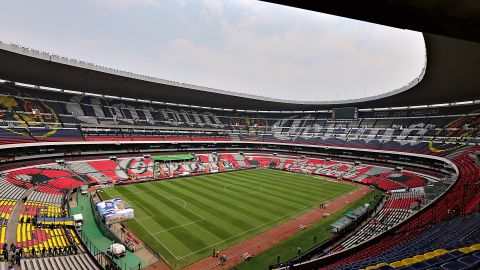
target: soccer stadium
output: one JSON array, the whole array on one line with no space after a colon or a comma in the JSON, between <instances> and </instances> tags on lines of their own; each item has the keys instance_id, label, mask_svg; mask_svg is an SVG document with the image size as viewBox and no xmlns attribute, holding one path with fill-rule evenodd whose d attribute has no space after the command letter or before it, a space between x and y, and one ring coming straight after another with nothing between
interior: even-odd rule
<instances>
[{"instance_id":1,"label":"soccer stadium","mask_svg":"<svg viewBox=\"0 0 480 270\"><path fill-rule=\"evenodd\" d=\"M232 91L157 78L94 64L0 40L0 245L0 269L47 270L224 269L453 269L480 269L480 6L475 0L453 1L302 1L272 0L258 2L264 5L333 15L400 29L410 29L421 33L426 50L420 73L402 87L376 95L357 98L340 97L336 100L312 100L300 101Z\"/></svg>"}]
</instances>

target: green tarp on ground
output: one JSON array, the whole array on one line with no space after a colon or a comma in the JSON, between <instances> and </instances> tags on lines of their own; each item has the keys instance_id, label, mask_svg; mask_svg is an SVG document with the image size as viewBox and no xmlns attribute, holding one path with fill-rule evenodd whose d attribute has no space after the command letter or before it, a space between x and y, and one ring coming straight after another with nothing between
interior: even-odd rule
<instances>
[{"instance_id":1,"label":"green tarp on ground","mask_svg":"<svg viewBox=\"0 0 480 270\"><path fill-rule=\"evenodd\" d=\"M97 249L106 253L107 249L113 243L108 238L104 236L99 228L98 228L94 219L94 214L90 205L90 197L85 195L78 195L78 207L71 207L71 213L74 214L82 213L84 221L82 233L90 240L86 247L94 247ZM138 268L138 263L141 262L143 267L144 266L148 265L140 259L136 254L131 252L127 250L126 255L115 262L124 269L133 269Z\"/></svg>"},{"instance_id":2,"label":"green tarp on ground","mask_svg":"<svg viewBox=\"0 0 480 270\"><path fill-rule=\"evenodd\" d=\"M166 155L156 156L152 156L152 159L155 161L166 161L164 162L172 161L189 160L194 158L194 155L192 154L177 154L175 155Z\"/></svg>"}]
</instances>

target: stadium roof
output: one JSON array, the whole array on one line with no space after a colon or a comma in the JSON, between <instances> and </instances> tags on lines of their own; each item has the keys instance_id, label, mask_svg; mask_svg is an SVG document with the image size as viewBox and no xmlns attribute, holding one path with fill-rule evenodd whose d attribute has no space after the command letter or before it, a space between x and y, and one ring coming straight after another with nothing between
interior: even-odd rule
<instances>
[{"instance_id":1,"label":"stadium roof","mask_svg":"<svg viewBox=\"0 0 480 270\"><path fill-rule=\"evenodd\" d=\"M333 107L348 106L357 106L361 108L384 107L395 107L456 102L479 99L478 88L480 81L480 40L480 2L473 0L451 1L446 0L410 1L399 1L379 0L366 2L341 0L333 1L281 1L268 1L372 22L400 28L406 28L429 33L424 33L427 55L427 61L422 80L414 78L409 86L391 91L381 95L361 99L340 101L320 102L289 101L249 95L190 85L148 77L111 69L32 50L18 46L0 43L0 79L61 89L146 100L153 100L171 103L220 108L277 111L329 109Z\"/></svg>"},{"instance_id":2,"label":"stadium roof","mask_svg":"<svg viewBox=\"0 0 480 270\"><path fill-rule=\"evenodd\" d=\"M284 0L262 0L262 1L325 13L338 16L404 29L409 29L417 31L466 40L480 42L480 2L477 0L458 0L454 1L448 0L381 0L359 1L342 0L330 1L306 1Z\"/></svg>"}]
</instances>

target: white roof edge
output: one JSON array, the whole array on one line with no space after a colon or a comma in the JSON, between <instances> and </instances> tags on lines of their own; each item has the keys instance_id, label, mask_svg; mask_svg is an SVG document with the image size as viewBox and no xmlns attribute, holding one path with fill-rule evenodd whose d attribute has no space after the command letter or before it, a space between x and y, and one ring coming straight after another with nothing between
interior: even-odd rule
<instances>
[{"instance_id":1,"label":"white roof edge","mask_svg":"<svg viewBox=\"0 0 480 270\"><path fill-rule=\"evenodd\" d=\"M291 100L282 99L242 93L226 90L212 88L194 85L173 81L158 78L110 68L92 63L53 54L12 43L7 43L0 41L0 49L23 55L48 61L86 69L114 75L155 83L187 88L202 91L251 99L282 103L306 105L345 105L349 104L376 100L394 95L410 89L419 83L423 78L425 74L427 63L427 56L425 53L425 63L419 75L405 86L378 95L361 98L332 101L313 101Z\"/></svg>"}]
</instances>

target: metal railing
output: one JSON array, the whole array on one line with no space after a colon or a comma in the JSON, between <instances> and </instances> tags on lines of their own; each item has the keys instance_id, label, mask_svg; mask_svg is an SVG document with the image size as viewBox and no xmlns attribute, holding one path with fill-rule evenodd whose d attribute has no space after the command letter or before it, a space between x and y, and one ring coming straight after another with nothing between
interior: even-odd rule
<instances>
[{"instance_id":1,"label":"metal railing","mask_svg":"<svg viewBox=\"0 0 480 270\"><path fill-rule=\"evenodd\" d=\"M116 270L138 270L142 268L142 265L133 265L122 259L110 254L105 250L100 249L83 231L77 231L78 234L84 245L95 259L104 269L109 270L107 269Z\"/></svg>"}]
</instances>

